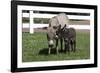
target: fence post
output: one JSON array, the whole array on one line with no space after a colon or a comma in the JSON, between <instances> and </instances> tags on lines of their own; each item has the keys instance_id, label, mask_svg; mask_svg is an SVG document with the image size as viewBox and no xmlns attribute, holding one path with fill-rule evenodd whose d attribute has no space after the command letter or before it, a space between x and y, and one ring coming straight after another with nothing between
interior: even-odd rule
<instances>
[{"instance_id":1,"label":"fence post","mask_svg":"<svg viewBox=\"0 0 100 73\"><path fill-rule=\"evenodd\" d=\"M34 19L33 14L34 14L33 11L30 11L30 17L29 15L30 25L30 29L29 29L31 34L35 32L34 31L33 24L34 24L33 17Z\"/></svg>"}]
</instances>

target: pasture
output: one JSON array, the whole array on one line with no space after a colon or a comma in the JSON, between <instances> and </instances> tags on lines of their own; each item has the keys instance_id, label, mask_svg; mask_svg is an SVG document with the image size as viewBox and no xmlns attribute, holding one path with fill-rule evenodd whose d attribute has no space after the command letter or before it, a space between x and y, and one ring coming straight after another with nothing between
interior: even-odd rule
<instances>
[{"instance_id":1,"label":"pasture","mask_svg":"<svg viewBox=\"0 0 100 73\"><path fill-rule=\"evenodd\" d=\"M42 32L36 32L33 34L31 34L27 32L23 32L22 35L22 61L25 62L40 61L49 61L64 60L76 60L85 59L89 59L90 57L90 32L88 31L89 32L83 31L77 31L76 40L76 47L77 49L75 53L73 52L69 53L71 54L65 53L60 52L59 54L54 53L56 52L54 48L53 50L52 48L51 53L52 54L48 55L48 45L47 40L46 33ZM60 50L60 45L59 47L59 52Z\"/></svg>"}]
</instances>

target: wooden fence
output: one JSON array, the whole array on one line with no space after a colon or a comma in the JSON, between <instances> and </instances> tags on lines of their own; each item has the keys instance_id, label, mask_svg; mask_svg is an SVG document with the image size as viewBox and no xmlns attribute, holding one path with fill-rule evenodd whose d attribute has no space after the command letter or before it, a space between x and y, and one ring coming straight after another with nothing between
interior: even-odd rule
<instances>
[{"instance_id":1,"label":"wooden fence","mask_svg":"<svg viewBox=\"0 0 100 73\"><path fill-rule=\"evenodd\" d=\"M26 17L29 18L29 23L23 23L23 28L29 28L29 32L32 33L34 33L34 28L39 28L48 27L49 24L35 24L33 19L36 18L51 18L57 15L58 14L45 14L35 13L31 10L30 9L29 13L24 13L23 11L22 16L22 17ZM76 15L68 15L68 18L71 19L85 20L90 20L90 16L86 16ZM83 22L81 25L69 25L69 27L74 27L76 29L90 29L90 25L89 24L85 24L85 26Z\"/></svg>"}]
</instances>

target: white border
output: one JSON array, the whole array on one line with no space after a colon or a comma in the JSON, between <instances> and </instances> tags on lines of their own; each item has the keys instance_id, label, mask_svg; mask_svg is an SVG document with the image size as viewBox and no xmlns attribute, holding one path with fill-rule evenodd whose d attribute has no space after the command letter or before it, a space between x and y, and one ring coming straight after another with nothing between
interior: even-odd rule
<instances>
[{"instance_id":1,"label":"white border","mask_svg":"<svg viewBox=\"0 0 100 73\"><path fill-rule=\"evenodd\" d=\"M17 64L18 68L33 67L47 66L51 66L64 65L72 65L85 64L89 64L94 63L94 10L90 9L83 9L69 8L65 8L51 7L36 6L28 6L18 5L18 11L17 9L18 16L17 17L18 21L16 22L18 22L17 27L18 29L17 30L18 36L17 34L18 39L17 42L18 46L17 50L18 48L17 55L17 61L18 63ZM90 13L90 50L91 48L90 53L90 59L84 60L71 60L65 61L67 60L61 61L50 61L36 62L31 62L23 63L22 60L22 19L21 14L22 16L22 10L38 10L53 11L57 11L61 12L59 11L63 12L61 11L67 12L65 11L70 12L81 12Z\"/></svg>"}]
</instances>

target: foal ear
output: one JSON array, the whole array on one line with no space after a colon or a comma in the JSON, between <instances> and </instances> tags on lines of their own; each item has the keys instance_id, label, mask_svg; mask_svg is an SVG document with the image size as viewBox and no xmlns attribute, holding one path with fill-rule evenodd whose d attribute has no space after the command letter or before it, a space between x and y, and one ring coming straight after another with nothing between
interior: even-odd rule
<instances>
[{"instance_id":1,"label":"foal ear","mask_svg":"<svg viewBox=\"0 0 100 73\"><path fill-rule=\"evenodd\" d=\"M62 29L63 30L65 30L66 26L66 23Z\"/></svg>"},{"instance_id":2,"label":"foal ear","mask_svg":"<svg viewBox=\"0 0 100 73\"><path fill-rule=\"evenodd\" d=\"M60 29L61 28L61 24L57 27Z\"/></svg>"},{"instance_id":3,"label":"foal ear","mask_svg":"<svg viewBox=\"0 0 100 73\"><path fill-rule=\"evenodd\" d=\"M64 28L66 28L66 24L65 23Z\"/></svg>"},{"instance_id":4,"label":"foal ear","mask_svg":"<svg viewBox=\"0 0 100 73\"><path fill-rule=\"evenodd\" d=\"M61 27L61 24L58 26Z\"/></svg>"}]
</instances>

